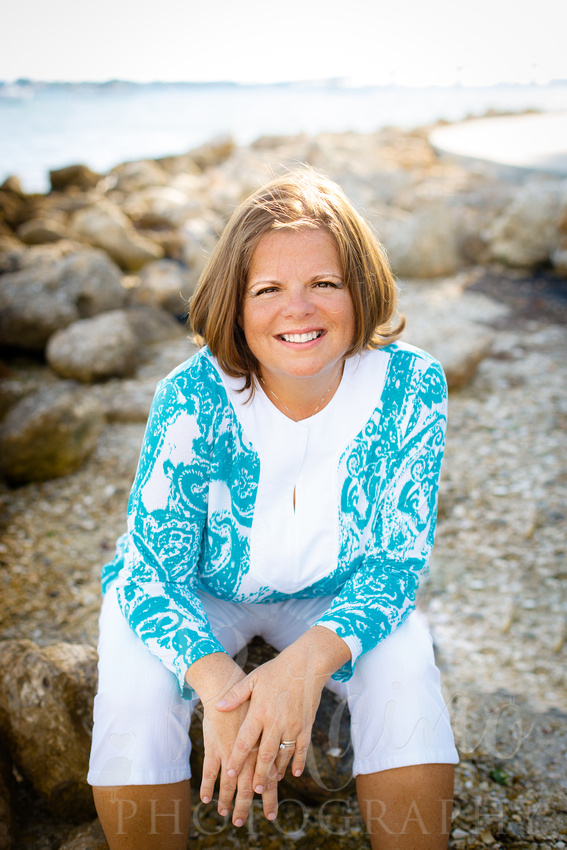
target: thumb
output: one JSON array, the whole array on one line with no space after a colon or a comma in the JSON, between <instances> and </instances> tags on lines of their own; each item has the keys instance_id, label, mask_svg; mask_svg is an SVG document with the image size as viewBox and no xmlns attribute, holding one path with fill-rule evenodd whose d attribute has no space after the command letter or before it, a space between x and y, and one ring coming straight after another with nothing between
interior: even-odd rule
<instances>
[{"instance_id":1,"label":"thumb","mask_svg":"<svg viewBox=\"0 0 567 850\"><path fill-rule=\"evenodd\" d=\"M250 698L252 691L252 686L248 676L233 686L224 696L220 701L215 704L215 708L222 711L229 711L234 709L246 702Z\"/></svg>"}]
</instances>

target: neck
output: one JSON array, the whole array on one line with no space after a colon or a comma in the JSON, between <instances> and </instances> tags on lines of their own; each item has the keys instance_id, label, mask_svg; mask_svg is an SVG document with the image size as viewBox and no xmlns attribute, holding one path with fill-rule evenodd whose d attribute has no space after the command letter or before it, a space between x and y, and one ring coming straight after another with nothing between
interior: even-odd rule
<instances>
[{"instance_id":1,"label":"neck","mask_svg":"<svg viewBox=\"0 0 567 850\"><path fill-rule=\"evenodd\" d=\"M326 407L336 392L340 384L344 368L344 361L337 364L331 375L326 374L325 379L295 378L284 382L275 380L272 375L265 376L260 373L260 381L270 401L285 415L292 420L297 421L311 417Z\"/></svg>"}]
</instances>

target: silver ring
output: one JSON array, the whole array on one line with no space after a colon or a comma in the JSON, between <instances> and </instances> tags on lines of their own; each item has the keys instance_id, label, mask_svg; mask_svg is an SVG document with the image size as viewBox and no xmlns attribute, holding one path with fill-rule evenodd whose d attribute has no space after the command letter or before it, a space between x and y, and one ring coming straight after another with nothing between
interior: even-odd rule
<instances>
[{"instance_id":1,"label":"silver ring","mask_svg":"<svg viewBox=\"0 0 567 850\"><path fill-rule=\"evenodd\" d=\"M292 741L282 741L279 746L279 749L282 750L286 749L288 747L294 747L296 743L296 739Z\"/></svg>"}]
</instances>

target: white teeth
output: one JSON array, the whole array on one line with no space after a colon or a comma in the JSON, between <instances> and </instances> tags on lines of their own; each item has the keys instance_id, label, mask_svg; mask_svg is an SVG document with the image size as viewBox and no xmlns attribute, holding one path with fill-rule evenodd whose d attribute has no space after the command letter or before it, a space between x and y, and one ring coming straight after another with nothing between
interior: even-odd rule
<instances>
[{"instance_id":1,"label":"white teeth","mask_svg":"<svg viewBox=\"0 0 567 850\"><path fill-rule=\"evenodd\" d=\"M295 334L282 334L282 339L289 342L296 343L304 343L313 340L317 338L321 335L322 331L314 331L309 333Z\"/></svg>"}]
</instances>

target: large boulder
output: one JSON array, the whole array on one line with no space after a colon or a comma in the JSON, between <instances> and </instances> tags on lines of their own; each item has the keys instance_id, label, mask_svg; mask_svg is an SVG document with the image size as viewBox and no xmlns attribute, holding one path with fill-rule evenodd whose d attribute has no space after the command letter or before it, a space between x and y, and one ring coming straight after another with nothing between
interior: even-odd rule
<instances>
[{"instance_id":1,"label":"large boulder","mask_svg":"<svg viewBox=\"0 0 567 850\"><path fill-rule=\"evenodd\" d=\"M494 333L489 324L507 313L507 308L482 295L463 292L463 282L457 278L433 284L407 284L403 286L400 302L400 310L406 317L407 322L403 337L404 341L423 349L439 360L445 372L449 389L455 389L465 386L474 376L481 361L490 353L494 340Z\"/></svg>"},{"instance_id":2,"label":"large boulder","mask_svg":"<svg viewBox=\"0 0 567 850\"><path fill-rule=\"evenodd\" d=\"M10 756L20 772L40 794L54 814L67 820L83 821L95 815L91 789L86 782L92 720L92 704L97 675L97 653L92 647L58 644L42 648L27 640L0 641L0 730Z\"/></svg>"},{"instance_id":3,"label":"large boulder","mask_svg":"<svg viewBox=\"0 0 567 850\"><path fill-rule=\"evenodd\" d=\"M188 268L173 260L163 259L147 264L142 270L139 277L139 285L131 291L132 299L137 303L165 310L174 316L180 317L186 314L189 300L195 289L198 275L192 272Z\"/></svg>"},{"instance_id":4,"label":"large boulder","mask_svg":"<svg viewBox=\"0 0 567 850\"><path fill-rule=\"evenodd\" d=\"M517 193L511 203L489 228L488 237L491 258L512 267L531 267L548 263L559 246L561 216L567 209L567 181L559 181L551 179L536 178L527 182Z\"/></svg>"},{"instance_id":5,"label":"large boulder","mask_svg":"<svg viewBox=\"0 0 567 850\"><path fill-rule=\"evenodd\" d=\"M76 470L94 449L105 423L104 412L100 402L71 383L59 382L52 386L47 386L26 396L10 409L0 428L0 472L14 485L60 477Z\"/></svg>"},{"instance_id":6,"label":"large boulder","mask_svg":"<svg viewBox=\"0 0 567 850\"><path fill-rule=\"evenodd\" d=\"M179 226L186 220L202 213L204 208L203 201L186 193L180 188L171 185L149 187L127 196L120 207L136 225L142 228L175 228Z\"/></svg>"},{"instance_id":7,"label":"large boulder","mask_svg":"<svg viewBox=\"0 0 567 850\"><path fill-rule=\"evenodd\" d=\"M86 383L107 379L111 377L124 377L134 374L138 361L138 341L124 310L116 310L100 314L94 318L80 320L55 333L49 340L46 350L46 357L49 364L61 377L76 379Z\"/></svg>"},{"instance_id":8,"label":"large boulder","mask_svg":"<svg viewBox=\"0 0 567 850\"><path fill-rule=\"evenodd\" d=\"M131 304L124 312L130 326L138 341L139 347L143 349L156 343L165 342L188 336L188 329L166 310L141 304Z\"/></svg>"},{"instance_id":9,"label":"large boulder","mask_svg":"<svg viewBox=\"0 0 567 850\"><path fill-rule=\"evenodd\" d=\"M141 160L124 163L117 166L110 172L110 176L116 180L116 190L127 194L143 190L149 187L160 186L166 186L170 179L167 170L157 162L153 160Z\"/></svg>"},{"instance_id":10,"label":"large boulder","mask_svg":"<svg viewBox=\"0 0 567 850\"><path fill-rule=\"evenodd\" d=\"M104 198L95 204L76 210L71 219L72 228L77 235L94 246L103 249L123 269L133 271L140 269L145 263L163 257L163 249L149 239L138 234L129 218L111 201Z\"/></svg>"},{"instance_id":11,"label":"large boulder","mask_svg":"<svg viewBox=\"0 0 567 850\"><path fill-rule=\"evenodd\" d=\"M104 176L93 171L87 166L83 164L77 164L63 167L58 169L50 170L49 174L50 178L51 187L53 191L65 191L71 187L75 187L85 191L94 188Z\"/></svg>"},{"instance_id":12,"label":"large boulder","mask_svg":"<svg viewBox=\"0 0 567 850\"><path fill-rule=\"evenodd\" d=\"M73 830L67 837L65 841L59 846L59 850L108 850L108 845L100 822L98 819L90 823L82 825Z\"/></svg>"},{"instance_id":13,"label":"large boulder","mask_svg":"<svg viewBox=\"0 0 567 850\"><path fill-rule=\"evenodd\" d=\"M410 213L400 212L382 221L379 230L395 274L402 277L417 278L438 278L454 274L459 265L458 236L451 209L440 205L432 205Z\"/></svg>"},{"instance_id":14,"label":"large boulder","mask_svg":"<svg viewBox=\"0 0 567 850\"><path fill-rule=\"evenodd\" d=\"M14 270L0 277L0 339L2 344L24 349L43 350L47 341L54 332L81 318L91 317L101 312L120 308L126 301L126 292L122 286L120 271L104 252L97 250L88 250L67 254L59 258L47 250L53 246L31 249L23 254L15 253L13 257Z\"/></svg>"},{"instance_id":15,"label":"large boulder","mask_svg":"<svg viewBox=\"0 0 567 850\"><path fill-rule=\"evenodd\" d=\"M17 230L17 235L20 240L28 245L34 245L55 242L67 238L69 234L65 225L65 217L62 215L56 216L54 215L50 217L38 218L33 218L21 224Z\"/></svg>"}]
</instances>

